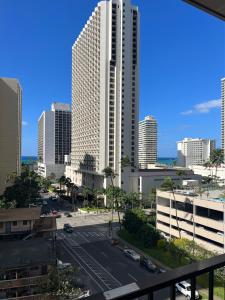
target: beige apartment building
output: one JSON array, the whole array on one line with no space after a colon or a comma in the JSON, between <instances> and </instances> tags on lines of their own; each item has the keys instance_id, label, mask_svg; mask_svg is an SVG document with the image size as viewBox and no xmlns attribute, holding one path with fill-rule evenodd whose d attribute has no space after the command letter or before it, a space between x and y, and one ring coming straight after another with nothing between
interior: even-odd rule
<instances>
[{"instance_id":1,"label":"beige apartment building","mask_svg":"<svg viewBox=\"0 0 225 300\"><path fill-rule=\"evenodd\" d=\"M66 174L76 185L85 185L91 188L107 187L110 181L104 178L103 169L109 166L118 174L115 179L115 185L120 187L127 191L131 190L130 178L138 163L138 122L139 100L139 15L138 8L132 5L130 0L111 0L99 2L74 44L72 50L72 123L71 166L66 166ZM121 164L122 157L129 156L132 165L122 169Z\"/></svg>"},{"instance_id":2,"label":"beige apartment building","mask_svg":"<svg viewBox=\"0 0 225 300\"><path fill-rule=\"evenodd\" d=\"M21 87L17 79L7 78L0 78L0 101L1 105L0 114L0 196L4 192L6 185L7 177L13 174L20 175L21 157L21 126L22 122L21 118L22 92Z\"/></svg>"},{"instance_id":3,"label":"beige apartment building","mask_svg":"<svg viewBox=\"0 0 225 300\"><path fill-rule=\"evenodd\" d=\"M193 191L189 190L178 190L173 193L168 191L157 190L157 229L161 231L170 237L179 238L179 229L180 231L181 237L186 238L190 240L194 240L196 243L210 251L221 253L225 253L225 237L224 239L225 227L224 217L225 215L225 199L221 197L222 191L215 191L205 192L201 195L199 195Z\"/></svg>"}]
</instances>

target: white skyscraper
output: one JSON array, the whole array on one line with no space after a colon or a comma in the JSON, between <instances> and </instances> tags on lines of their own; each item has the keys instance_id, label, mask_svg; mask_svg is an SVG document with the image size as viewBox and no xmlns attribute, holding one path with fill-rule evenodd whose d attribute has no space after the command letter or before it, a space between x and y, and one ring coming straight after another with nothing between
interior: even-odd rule
<instances>
[{"instance_id":1,"label":"white skyscraper","mask_svg":"<svg viewBox=\"0 0 225 300\"><path fill-rule=\"evenodd\" d=\"M143 169L147 168L149 164L155 164L157 161L157 123L153 116L146 116L145 119L139 122L139 166L142 170Z\"/></svg>"},{"instance_id":2,"label":"white skyscraper","mask_svg":"<svg viewBox=\"0 0 225 300\"><path fill-rule=\"evenodd\" d=\"M49 177L52 173L58 178L64 174L65 170L64 159L65 155L69 155L71 151L71 113L69 104L57 103L53 103L50 111L44 111L41 115L38 121L38 173L44 177Z\"/></svg>"},{"instance_id":3,"label":"white skyscraper","mask_svg":"<svg viewBox=\"0 0 225 300\"><path fill-rule=\"evenodd\" d=\"M134 172L134 168L138 163L138 120L139 98L139 15L137 7L132 6L129 0L113 0L109 1L101 1L95 9L72 47L72 137L71 166L67 168L67 175L71 177L72 181L79 185L86 185L90 187L96 187L107 186L107 181L103 176L102 170L109 165L118 175L115 179L115 184L126 190L130 190L129 173ZM129 156L132 165L121 170L121 158Z\"/></svg>"},{"instance_id":4,"label":"white skyscraper","mask_svg":"<svg viewBox=\"0 0 225 300\"><path fill-rule=\"evenodd\" d=\"M185 138L184 140L177 142L178 166L188 167L194 165L199 165L203 164L209 160L212 150L215 149L215 144L216 144L215 140L204 139L198 138L193 139L191 138Z\"/></svg>"},{"instance_id":5,"label":"white skyscraper","mask_svg":"<svg viewBox=\"0 0 225 300\"><path fill-rule=\"evenodd\" d=\"M225 157L225 78L222 78L221 81L221 100L222 104L221 109L221 146L224 152L224 159Z\"/></svg>"}]
</instances>

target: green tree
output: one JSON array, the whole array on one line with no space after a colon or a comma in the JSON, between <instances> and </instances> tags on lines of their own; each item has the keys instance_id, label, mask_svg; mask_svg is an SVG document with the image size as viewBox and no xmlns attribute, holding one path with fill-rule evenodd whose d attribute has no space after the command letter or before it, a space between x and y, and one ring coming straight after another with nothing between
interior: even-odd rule
<instances>
[{"instance_id":1,"label":"green tree","mask_svg":"<svg viewBox=\"0 0 225 300\"><path fill-rule=\"evenodd\" d=\"M118 216L118 217L120 228L121 230L121 226L120 209L121 204L123 201L124 195L125 193L121 188L111 185L107 187L105 191L106 196L109 201L111 207L113 212L114 203L115 204Z\"/></svg>"},{"instance_id":2,"label":"green tree","mask_svg":"<svg viewBox=\"0 0 225 300\"><path fill-rule=\"evenodd\" d=\"M39 293L44 294L50 296L56 296L58 300L59 299L72 299L77 298L80 294L81 296L81 291L78 287L76 278L77 280L78 273L76 269L72 267L69 268L61 270L56 269L58 268L53 268L44 279L41 279L38 285L39 291Z\"/></svg>"},{"instance_id":3,"label":"green tree","mask_svg":"<svg viewBox=\"0 0 225 300\"><path fill-rule=\"evenodd\" d=\"M16 203L16 207L19 208L24 207L28 207L30 203L35 203L37 198L39 198L40 185L36 179L32 177L32 174L24 172L24 174L22 171L21 176L15 177L14 181L10 186L6 187L6 188L4 192L3 197L5 205L11 207L13 203Z\"/></svg>"},{"instance_id":4,"label":"green tree","mask_svg":"<svg viewBox=\"0 0 225 300\"><path fill-rule=\"evenodd\" d=\"M65 176L61 176L58 180L58 181L60 185L60 191L62 188L62 186L64 186L66 182L66 177Z\"/></svg>"},{"instance_id":5,"label":"green tree","mask_svg":"<svg viewBox=\"0 0 225 300\"><path fill-rule=\"evenodd\" d=\"M220 165L224 162L224 157L223 150L218 148L216 149L215 149L211 152L210 157L210 164L211 162L212 166L214 166L216 170L215 169L215 173L216 183L217 181L217 170Z\"/></svg>"}]
</instances>

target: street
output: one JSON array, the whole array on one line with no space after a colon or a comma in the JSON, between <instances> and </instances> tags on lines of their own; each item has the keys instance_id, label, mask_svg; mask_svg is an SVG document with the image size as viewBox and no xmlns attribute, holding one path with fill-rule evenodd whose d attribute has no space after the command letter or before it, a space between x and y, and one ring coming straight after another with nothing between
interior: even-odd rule
<instances>
[{"instance_id":1,"label":"street","mask_svg":"<svg viewBox=\"0 0 225 300\"><path fill-rule=\"evenodd\" d=\"M120 287L131 283L135 283L138 285L144 280L149 280L157 275L150 273L139 265L139 263L132 260L124 255L123 251L119 247L111 245L108 234L107 226L103 225L95 225L74 227L74 233L66 233L62 230L58 230L57 235L58 241L58 245L61 250L62 260L70 262L79 267L85 279L86 288L90 290L91 294L94 294ZM169 299L169 289L163 289L155 295L156 299ZM185 297L177 296L177 299L185 299ZM76 218L83 219L83 216ZM66 218L66 221L73 218Z\"/></svg>"},{"instance_id":2,"label":"street","mask_svg":"<svg viewBox=\"0 0 225 300\"><path fill-rule=\"evenodd\" d=\"M112 246L108 228L108 222L111 217L111 213L97 214L83 214L76 212L71 213L73 217L65 217L64 212L68 210L56 201L50 201L48 193L43 196L48 203L45 208L49 211L56 209L61 213L61 218L57 218L57 252L58 258L64 262L69 262L79 269L81 278L84 284L84 289L89 290L91 294L97 294L133 283L140 287L143 280L150 280L158 274L150 273L136 262L125 256L121 248L117 246ZM169 299L169 289L163 289L155 294L155 299L164 300ZM63 227L67 222L73 227L73 233L67 233L63 231ZM182 300L187 299L181 295L177 295L176 299ZM119 228L117 223L114 223L114 234ZM147 297L143 297L139 299L147 299Z\"/></svg>"}]
</instances>

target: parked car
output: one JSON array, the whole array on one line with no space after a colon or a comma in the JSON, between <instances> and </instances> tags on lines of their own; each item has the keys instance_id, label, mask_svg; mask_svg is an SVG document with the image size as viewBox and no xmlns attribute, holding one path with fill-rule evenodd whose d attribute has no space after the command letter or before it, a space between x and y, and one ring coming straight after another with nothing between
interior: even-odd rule
<instances>
[{"instance_id":1,"label":"parked car","mask_svg":"<svg viewBox=\"0 0 225 300\"><path fill-rule=\"evenodd\" d=\"M151 272L155 272L157 269L157 268L148 257L144 257L144 256L140 258L140 265L147 269L147 270Z\"/></svg>"},{"instance_id":2,"label":"parked car","mask_svg":"<svg viewBox=\"0 0 225 300\"><path fill-rule=\"evenodd\" d=\"M136 261L139 261L140 259L140 255L137 253L132 249L125 249L124 252L125 255L130 258Z\"/></svg>"},{"instance_id":3,"label":"parked car","mask_svg":"<svg viewBox=\"0 0 225 300\"><path fill-rule=\"evenodd\" d=\"M61 270L68 268L72 266L71 263L65 263L58 259L57 260L57 268Z\"/></svg>"},{"instance_id":4,"label":"parked car","mask_svg":"<svg viewBox=\"0 0 225 300\"><path fill-rule=\"evenodd\" d=\"M45 200L43 200L42 204L45 205L47 205L49 203Z\"/></svg>"},{"instance_id":5,"label":"parked car","mask_svg":"<svg viewBox=\"0 0 225 300\"><path fill-rule=\"evenodd\" d=\"M175 284L177 291L184 295L187 299L191 299L191 287L190 283L187 282L187 281L183 281ZM200 297L198 292L196 289L195 294L195 299L200 299Z\"/></svg>"},{"instance_id":6,"label":"parked car","mask_svg":"<svg viewBox=\"0 0 225 300\"><path fill-rule=\"evenodd\" d=\"M111 241L111 245L113 245L114 246L119 244L119 240L117 239L112 239Z\"/></svg>"}]
</instances>

